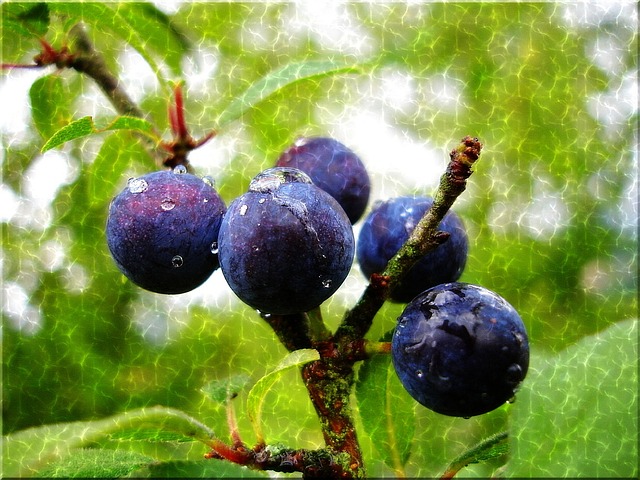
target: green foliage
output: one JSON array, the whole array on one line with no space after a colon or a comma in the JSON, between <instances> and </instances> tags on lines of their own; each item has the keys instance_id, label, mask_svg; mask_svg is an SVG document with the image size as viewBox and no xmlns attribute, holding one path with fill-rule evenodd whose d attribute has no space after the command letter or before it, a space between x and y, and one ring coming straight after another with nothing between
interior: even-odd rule
<instances>
[{"instance_id":1,"label":"green foliage","mask_svg":"<svg viewBox=\"0 0 640 480\"><path fill-rule=\"evenodd\" d=\"M105 127L99 128L95 125L92 117L87 116L69 123L53 133L42 148L42 153L54 148L59 147L63 144L70 141L106 131L117 130L126 130L139 132L144 134L157 141L160 141L154 134L153 127L148 121L135 117L121 116L108 123Z\"/></svg>"},{"instance_id":2,"label":"green foliage","mask_svg":"<svg viewBox=\"0 0 640 480\"><path fill-rule=\"evenodd\" d=\"M38 475L45 478L117 478L124 477L149 463L153 460L146 456L124 450L86 449L80 449L71 457L58 462L54 462L41 471Z\"/></svg>"},{"instance_id":3,"label":"green foliage","mask_svg":"<svg viewBox=\"0 0 640 480\"><path fill-rule=\"evenodd\" d=\"M292 352L285 357L274 369L264 376L253 386L248 395L247 402L247 413L254 427L259 442L264 441L262 425L262 413L265 400L269 391L273 386L281 377L283 372L294 367L298 367L312 361L320 359L318 352L312 349L303 349Z\"/></svg>"},{"instance_id":4,"label":"green foliage","mask_svg":"<svg viewBox=\"0 0 640 480\"><path fill-rule=\"evenodd\" d=\"M8 32L17 36L29 38L32 41L38 37L43 35L48 31L50 20L50 14L49 9L46 3L5 3L0 6L2 25L3 39L12 37L3 35ZM3 58L7 58L6 52L3 47Z\"/></svg>"},{"instance_id":5,"label":"green foliage","mask_svg":"<svg viewBox=\"0 0 640 480\"><path fill-rule=\"evenodd\" d=\"M389 355L377 355L363 364L359 370L358 379L356 386L356 395L359 410L365 432L370 437L378 453L385 464L400 474L404 473L404 467L410 456L415 426L415 402L403 388L396 375Z\"/></svg>"},{"instance_id":6,"label":"green foliage","mask_svg":"<svg viewBox=\"0 0 640 480\"><path fill-rule=\"evenodd\" d=\"M37 130L45 140L53 137L55 132L60 128L67 124L71 118L70 105L71 96L68 87L60 77L56 75L49 75L39 79L31 85L30 94L30 99L32 107L32 117Z\"/></svg>"},{"instance_id":7,"label":"green foliage","mask_svg":"<svg viewBox=\"0 0 640 480\"><path fill-rule=\"evenodd\" d=\"M551 359L538 358L534 370L519 394L512 421L512 457L508 465L508 475L515 477L611 477L638 478L638 320L629 320L617 324L592 337L586 337Z\"/></svg>"},{"instance_id":8,"label":"green foliage","mask_svg":"<svg viewBox=\"0 0 640 480\"><path fill-rule=\"evenodd\" d=\"M377 356L360 365L355 399L369 476L433 476L475 460L461 473L482 478L501 472L509 476L637 476L637 320L637 221L636 108L627 98L630 74L637 72L637 29L623 9L616 16L596 8L591 17L565 3L350 3L335 9L332 24L305 28L311 14L290 3L185 3L171 15L145 3L3 3L0 7L3 63L28 63L41 48L37 38L74 50L70 28L83 19L89 37L116 75L131 74L119 63L124 50L136 50L150 67L160 88L147 90L138 103L146 118L119 117L108 108L91 111L93 81L73 71L47 71L26 88L31 114L18 141L2 126L2 230L3 476L241 477L265 475L218 460L202 460L211 431L228 433L221 405L233 394L241 433L271 437L294 448L314 448L324 442L296 368L318 355L309 351L289 355L257 313L234 300L218 271L197 293L171 298L140 291L125 280L111 261L103 234L109 202L131 177L160 168L141 138L157 143L165 137L172 82L184 79L187 122L195 137L215 129L219 132L192 164L200 175L211 175L227 203L245 190L251 177L274 162L282 149L301 134L333 134L360 153L372 176L375 200L398 194L429 194L452 145L466 133L479 137L485 146L467 190L454 207L467 225L471 242L469 262L461 279L496 291L514 305L526 323L533 353L530 372L514 404L472 420L444 418L415 405L394 378L388 356ZM347 286L321 308L331 329L366 285L355 267ZM393 328L400 306L387 304L378 315L368 337L375 340ZM44 201L37 194L60 176L57 170L38 182L41 165L62 158L69 172ZM510 453L502 456L506 442L490 443L507 428ZM20 122L19 114L3 104L3 115ZM17 72L3 71L2 85L10 85ZM600 51L601 45L613 45L613 53ZM190 81L189 70L204 74Z\"/></svg>"},{"instance_id":9,"label":"green foliage","mask_svg":"<svg viewBox=\"0 0 640 480\"><path fill-rule=\"evenodd\" d=\"M236 98L221 114L217 121L219 128L223 128L228 123L239 118L247 110L254 107L263 100L284 87L288 87L304 79L314 78L341 73L363 73L362 69L352 65L347 65L342 62L326 61L314 61L288 64L276 71L271 72L261 79L253 84L242 94Z\"/></svg>"},{"instance_id":10,"label":"green foliage","mask_svg":"<svg viewBox=\"0 0 640 480\"><path fill-rule=\"evenodd\" d=\"M3 438L3 453L4 457L3 474L10 477L29 476L49 468L51 462L57 462L67 457L73 456L75 461L75 449L86 447L98 442L113 433L119 438L123 431L130 432L130 438L135 440L150 439L153 435L167 441L166 432L173 432L187 438L198 440L206 444L213 438L213 432L198 421L179 411L162 407L154 407L146 409L133 410L111 417L90 422L77 422L38 427L21 431ZM85 464L92 460L91 454L87 458L78 460ZM139 465L141 462L139 457L134 457L135 462ZM113 461L121 462L123 458L119 457ZM65 463L65 468L69 468L69 464Z\"/></svg>"}]
</instances>

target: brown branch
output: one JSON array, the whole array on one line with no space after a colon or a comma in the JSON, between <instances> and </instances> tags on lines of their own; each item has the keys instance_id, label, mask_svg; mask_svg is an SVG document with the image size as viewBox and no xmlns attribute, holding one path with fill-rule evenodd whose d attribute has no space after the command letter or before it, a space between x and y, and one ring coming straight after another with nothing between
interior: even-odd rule
<instances>
[{"instance_id":1,"label":"brown branch","mask_svg":"<svg viewBox=\"0 0 640 480\"><path fill-rule=\"evenodd\" d=\"M292 449L275 446L259 445L252 449L239 445L231 447L220 442L213 442L211 451L204 457L208 459L217 459L229 461L256 470L290 473L301 472L304 478L338 478L343 477L343 466L340 460L344 455L335 453L328 449L309 450L305 449Z\"/></svg>"},{"instance_id":2,"label":"brown branch","mask_svg":"<svg viewBox=\"0 0 640 480\"><path fill-rule=\"evenodd\" d=\"M76 51L73 60L70 65L71 68L92 78L109 99L116 109L122 115L133 116L143 118L144 114L121 86L118 78L110 72L103 57L94 48L82 24L76 24L71 28L70 33L75 39L75 43Z\"/></svg>"},{"instance_id":3,"label":"brown branch","mask_svg":"<svg viewBox=\"0 0 640 480\"><path fill-rule=\"evenodd\" d=\"M389 353L390 343L378 343L374 345L364 340L364 336L369 329L376 314L405 273L424 255L448 239L448 234L438 231L438 226L454 202L465 189L472 166L479 157L482 146L477 138L465 137L459 146L450 152L451 159L446 171L443 175L432 206L419 222L406 243L390 261L382 274L373 274L368 286L360 300L346 316L334 336L329 338L315 339L310 336L308 325L304 323L304 315L294 316L266 316L267 320L285 346L290 350L301 348L316 348L320 354L320 360L306 364L302 369L302 377L320 421L323 434L328 450L342 454L341 461L332 467L333 477L352 478L364 477L365 473L363 462L349 401L354 383L354 363L377 353ZM313 474L307 471L304 477L313 478ZM321 477L329 474L321 469Z\"/></svg>"},{"instance_id":4,"label":"brown branch","mask_svg":"<svg viewBox=\"0 0 640 480\"><path fill-rule=\"evenodd\" d=\"M437 230L440 223L457 198L466 189L466 181L472 173L471 168L479 157L482 147L478 139L468 136L463 138L460 145L451 151L449 164L446 171L442 176L433 204L416 226L406 243L388 263L384 271L378 275L373 275L368 286L357 304L346 315L335 336L339 342L362 338L369 329L375 316L386 300L391 292L410 268L427 253L448 239L448 234Z\"/></svg>"}]
</instances>

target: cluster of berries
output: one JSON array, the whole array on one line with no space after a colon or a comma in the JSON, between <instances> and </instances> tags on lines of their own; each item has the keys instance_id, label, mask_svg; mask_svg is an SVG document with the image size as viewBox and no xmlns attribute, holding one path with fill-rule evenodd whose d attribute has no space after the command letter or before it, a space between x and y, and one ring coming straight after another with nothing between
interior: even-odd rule
<instances>
[{"instance_id":1,"label":"cluster of berries","mask_svg":"<svg viewBox=\"0 0 640 480\"><path fill-rule=\"evenodd\" d=\"M311 311L330 298L343 283L356 259L365 277L384 271L387 264L404 243L433 202L429 197L400 197L376 203L364 220L356 243L352 226L363 217L369 201L371 181L362 161L353 151L333 138L310 137L298 139L280 155L274 166L256 175L245 193L226 206L209 178L198 178L179 165L172 170L154 172L128 181L128 185L110 204L107 226L107 242L115 263L130 280L144 289L163 294L185 293L201 285L219 266L232 291L245 303L263 313L285 315ZM495 409L513 396L528 369L529 349L525 328L518 314L503 298L485 288L457 282L466 264L469 243L463 223L453 211L448 212L439 227L450 236L447 241L424 256L390 293L390 301L408 304L397 323L392 342L392 358L397 373L405 388L418 402L440 413L468 417Z\"/></svg>"}]
</instances>

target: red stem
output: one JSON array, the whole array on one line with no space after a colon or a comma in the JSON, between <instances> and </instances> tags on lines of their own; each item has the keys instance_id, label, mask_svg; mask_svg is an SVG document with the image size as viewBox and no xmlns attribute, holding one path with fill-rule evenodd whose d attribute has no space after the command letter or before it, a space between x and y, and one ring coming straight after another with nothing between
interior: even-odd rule
<instances>
[{"instance_id":1,"label":"red stem","mask_svg":"<svg viewBox=\"0 0 640 480\"><path fill-rule=\"evenodd\" d=\"M189 138L188 130L185 122L184 111L184 104L181 84L179 84L174 88L175 102L175 125L172 125L176 134L180 140L185 140Z\"/></svg>"}]
</instances>

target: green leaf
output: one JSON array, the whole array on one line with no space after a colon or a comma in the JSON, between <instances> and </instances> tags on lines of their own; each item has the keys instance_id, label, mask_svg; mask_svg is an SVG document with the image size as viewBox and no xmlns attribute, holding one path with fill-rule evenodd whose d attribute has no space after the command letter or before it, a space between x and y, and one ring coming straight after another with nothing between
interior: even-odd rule
<instances>
[{"instance_id":1,"label":"green leaf","mask_svg":"<svg viewBox=\"0 0 640 480\"><path fill-rule=\"evenodd\" d=\"M170 92L169 83L163 74L161 69L150 51L153 42L149 40L149 36L156 38L163 33L154 31L157 25L149 26L147 19L141 20L144 10L126 7L122 3L113 4L90 2L77 3L73 2L66 3L51 3L50 7L52 11L70 18L75 18L93 26L97 32L105 33L108 31L127 43L142 55L156 75L162 87Z\"/></svg>"},{"instance_id":2,"label":"green leaf","mask_svg":"<svg viewBox=\"0 0 640 480\"><path fill-rule=\"evenodd\" d=\"M139 428L137 427L132 429L125 429L109 434L109 438L113 440L140 441L145 441L155 443L177 443L192 442L193 438L182 433L178 432L163 430L159 430L156 428Z\"/></svg>"},{"instance_id":3,"label":"green leaf","mask_svg":"<svg viewBox=\"0 0 640 480\"><path fill-rule=\"evenodd\" d=\"M377 451L386 465L392 468L399 474L403 473L403 468L408 460L410 454L415 428L415 407L416 403L405 391L396 374L392 364L390 355L376 355L365 361L359 371L355 391L359 411L365 432L369 435Z\"/></svg>"},{"instance_id":4,"label":"green leaf","mask_svg":"<svg viewBox=\"0 0 640 480\"><path fill-rule=\"evenodd\" d=\"M274 93L283 88L305 79L333 75L341 73L362 73L364 67L337 61L327 60L325 61L312 61L296 63L291 63L277 70L271 72L253 84L241 95L232 101L220 115L217 121L218 128L222 128L240 117L247 111Z\"/></svg>"},{"instance_id":5,"label":"green leaf","mask_svg":"<svg viewBox=\"0 0 640 480\"><path fill-rule=\"evenodd\" d=\"M49 150L57 147L69 141L105 131L118 130L127 130L136 131L152 139L157 142L159 139L155 133L154 127L147 120L135 117L123 116L117 117L109 123L103 128L99 128L95 124L91 116L86 116L72 122L59 129L53 134L41 149L43 153Z\"/></svg>"},{"instance_id":6,"label":"green leaf","mask_svg":"<svg viewBox=\"0 0 640 480\"><path fill-rule=\"evenodd\" d=\"M0 7L1 11L3 38L11 33L15 33L26 36L43 37L47 31L50 23L48 4L41 2L39 3L4 3Z\"/></svg>"},{"instance_id":7,"label":"green leaf","mask_svg":"<svg viewBox=\"0 0 640 480\"><path fill-rule=\"evenodd\" d=\"M176 28L170 18L153 4L138 2L126 2L118 4L118 12L128 23L130 29L140 33L144 40L143 45L165 61L175 75L181 75L181 63L182 57L190 47L189 38Z\"/></svg>"},{"instance_id":8,"label":"green leaf","mask_svg":"<svg viewBox=\"0 0 640 480\"><path fill-rule=\"evenodd\" d=\"M132 478L212 478L264 478L269 476L266 472L258 471L237 465L227 461L212 459L207 460L193 461L177 461L157 463L150 464L143 468L131 473Z\"/></svg>"},{"instance_id":9,"label":"green leaf","mask_svg":"<svg viewBox=\"0 0 640 480\"><path fill-rule=\"evenodd\" d=\"M41 150L42 153L59 146L71 140L83 137L97 132L92 117L87 116L71 122L54 133L44 145Z\"/></svg>"},{"instance_id":10,"label":"green leaf","mask_svg":"<svg viewBox=\"0 0 640 480\"><path fill-rule=\"evenodd\" d=\"M127 116L119 116L100 129L103 130L134 130L146 134L151 138L156 139L153 125L148 121L142 118Z\"/></svg>"},{"instance_id":11,"label":"green leaf","mask_svg":"<svg viewBox=\"0 0 640 480\"><path fill-rule=\"evenodd\" d=\"M507 432L501 432L486 439L457 457L447 468L441 478L451 478L457 474L463 467L473 463L478 463L508 454L509 448Z\"/></svg>"},{"instance_id":12,"label":"green leaf","mask_svg":"<svg viewBox=\"0 0 640 480\"><path fill-rule=\"evenodd\" d=\"M72 118L70 107L71 96L62 79L59 75L54 74L42 77L36 80L32 85L29 92L31 107L31 112L34 123L41 136L45 139L49 138L53 135L60 129L69 123Z\"/></svg>"},{"instance_id":13,"label":"green leaf","mask_svg":"<svg viewBox=\"0 0 640 480\"><path fill-rule=\"evenodd\" d=\"M228 400L235 396L245 387L249 384L250 380L249 375L241 373L221 380L216 380L209 383L202 388L203 393L211 400L214 402L223 404Z\"/></svg>"},{"instance_id":14,"label":"green leaf","mask_svg":"<svg viewBox=\"0 0 640 480\"><path fill-rule=\"evenodd\" d=\"M73 454L75 449L84 447L120 431L140 430L140 440L148 439L150 430L154 430L160 434L166 431L177 433L208 445L215 434L204 425L181 411L163 407L154 407L134 410L101 420L48 425L20 431L3 437L3 475L7 477L15 477L35 474L46 465Z\"/></svg>"},{"instance_id":15,"label":"green leaf","mask_svg":"<svg viewBox=\"0 0 640 480\"><path fill-rule=\"evenodd\" d=\"M629 320L614 325L599 334L585 338L548 361L531 362L538 367L528 374L513 409L511 444L512 457L507 465L507 477L615 477L638 478L638 320Z\"/></svg>"},{"instance_id":16,"label":"green leaf","mask_svg":"<svg viewBox=\"0 0 640 480\"><path fill-rule=\"evenodd\" d=\"M117 478L128 475L146 465L153 463L154 459L135 452L120 450L96 449L79 449L68 457L52 463L38 473L38 477L47 478Z\"/></svg>"},{"instance_id":17,"label":"green leaf","mask_svg":"<svg viewBox=\"0 0 640 480\"><path fill-rule=\"evenodd\" d=\"M264 439L261 423L261 419L263 404L267 394L276 381L281 377L282 373L288 369L299 366L312 361L319 360L319 353L313 349L301 349L290 353L269 373L263 377L253 386L248 395L247 402L247 411L249 418L253 425L259 442Z\"/></svg>"}]
</instances>

